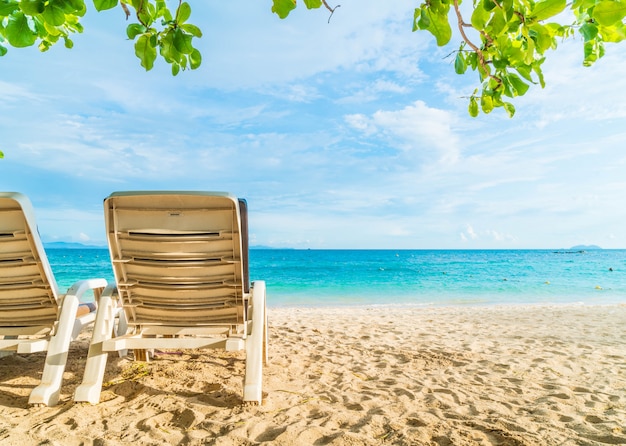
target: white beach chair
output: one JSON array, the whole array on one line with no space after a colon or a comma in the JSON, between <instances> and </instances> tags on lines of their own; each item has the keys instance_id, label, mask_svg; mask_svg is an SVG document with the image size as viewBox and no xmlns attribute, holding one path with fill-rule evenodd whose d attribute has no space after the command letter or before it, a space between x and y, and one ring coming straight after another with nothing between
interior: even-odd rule
<instances>
[{"instance_id":1,"label":"white beach chair","mask_svg":"<svg viewBox=\"0 0 626 446\"><path fill-rule=\"evenodd\" d=\"M262 398L262 366L267 360L267 338L265 281L257 281L249 285L248 268L247 210L245 201L225 193L199 192L119 192L109 196L104 203L106 229L117 287L105 290L100 300L83 382L76 390L75 400L95 404L99 402L108 352L129 349L136 350L135 359L145 360L138 352L153 349L190 349L221 348L231 351L246 349L246 365L243 394L243 401L260 403ZM111 337L111 304L119 296L129 324L129 333L115 338Z\"/></svg>"},{"instance_id":2,"label":"white beach chair","mask_svg":"<svg viewBox=\"0 0 626 446\"><path fill-rule=\"evenodd\" d=\"M19 193L1 191L0 196L0 357L15 353L22 354L47 351L41 383L30 393L29 404L55 405L58 401L70 343L86 325L95 321L95 310L77 318L80 299L89 290L93 290L95 299L99 298L107 283L105 279L90 279L77 282L64 294L60 293L37 230L33 208L27 197Z\"/></svg>"}]
</instances>

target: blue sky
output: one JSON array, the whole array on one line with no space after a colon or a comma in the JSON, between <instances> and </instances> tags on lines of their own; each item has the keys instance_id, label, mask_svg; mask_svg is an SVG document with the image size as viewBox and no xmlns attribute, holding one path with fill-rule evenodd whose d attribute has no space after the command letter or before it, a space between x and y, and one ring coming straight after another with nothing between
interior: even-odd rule
<instances>
[{"instance_id":1,"label":"blue sky","mask_svg":"<svg viewBox=\"0 0 626 446\"><path fill-rule=\"evenodd\" d=\"M578 244L596 244L606 248L626 248L626 76L626 45L607 46L607 55L591 68L583 68L581 40L563 43L545 65L546 89L534 88L515 102L518 114L511 120L502 110L476 119L467 116L467 98L477 84L475 75L454 75L452 60L445 58L458 44L439 50L428 33L411 33L411 21L416 2L404 0L343 0L329 24L326 10L307 11L302 4L286 21L270 13L271 0L243 0L235 2L192 2L192 19L205 33L196 45L203 52L202 68L172 77L162 61L148 74L142 69L124 30L127 24L120 8L95 15L91 9L83 21L87 32L75 37L72 51L60 46L42 54L35 49L12 49L0 61L0 148L6 155L0 162L0 190L25 192L33 201L43 240L104 244L102 201L113 190L225 190L249 200L252 245L301 248L461 248L565 248Z\"/></svg>"}]
</instances>

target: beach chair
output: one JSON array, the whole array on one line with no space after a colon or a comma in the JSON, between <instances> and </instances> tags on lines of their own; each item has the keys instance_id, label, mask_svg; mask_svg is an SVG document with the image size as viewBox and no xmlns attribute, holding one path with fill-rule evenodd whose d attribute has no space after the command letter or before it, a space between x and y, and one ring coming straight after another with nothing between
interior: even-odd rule
<instances>
[{"instance_id":1,"label":"beach chair","mask_svg":"<svg viewBox=\"0 0 626 446\"><path fill-rule=\"evenodd\" d=\"M33 208L27 197L19 193L0 192L0 357L15 353L24 354L47 351L41 382L30 394L29 404L55 405L58 401L70 343L84 327L94 321L96 312L87 310L83 316L77 316L80 300L87 291L92 290L97 300L107 284L106 279L90 279L77 282L64 294L60 293L37 230Z\"/></svg>"},{"instance_id":2,"label":"beach chair","mask_svg":"<svg viewBox=\"0 0 626 446\"><path fill-rule=\"evenodd\" d=\"M229 351L246 350L243 402L260 403L262 399L262 366L267 360L267 331L265 281L256 281L250 287L248 272L247 210L245 201L225 193L205 192L117 192L104 200L106 230L117 288L105 290L100 300L83 382L76 390L75 401L95 404L99 402L108 352L126 349L136 351L135 361L147 359L136 353L148 350L223 348ZM119 297L127 318L130 332L122 336L111 338L110 306Z\"/></svg>"}]
</instances>

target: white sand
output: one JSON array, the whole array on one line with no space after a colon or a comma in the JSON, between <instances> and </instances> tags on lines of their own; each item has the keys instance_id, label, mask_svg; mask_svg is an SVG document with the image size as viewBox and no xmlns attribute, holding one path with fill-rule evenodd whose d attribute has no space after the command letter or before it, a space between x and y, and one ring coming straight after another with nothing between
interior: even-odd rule
<instances>
[{"instance_id":1,"label":"white sand","mask_svg":"<svg viewBox=\"0 0 626 446\"><path fill-rule=\"evenodd\" d=\"M27 399L41 372L44 355L0 357L0 445L99 445L136 444L245 445L262 444L285 445L560 445L564 446L626 444L626 305L610 306L466 307L428 309L400 308L270 309L271 363L264 371L265 402L260 406L241 406L244 353L206 352L170 352L145 365L110 356L106 378L109 382L99 405L73 404L70 397L82 377L87 346L85 338L73 345L60 404L55 407L28 407Z\"/></svg>"}]
</instances>

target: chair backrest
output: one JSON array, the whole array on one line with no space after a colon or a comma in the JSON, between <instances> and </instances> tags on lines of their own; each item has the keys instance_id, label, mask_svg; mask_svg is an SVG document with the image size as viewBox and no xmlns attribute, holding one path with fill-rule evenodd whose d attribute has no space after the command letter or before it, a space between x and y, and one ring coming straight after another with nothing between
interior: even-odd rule
<instances>
[{"instance_id":1,"label":"chair backrest","mask_svg":"<svg viewBox=\"0 0 626 446\"><path fill-rule=\"evenodd\" d=\"M243 299L247 289L247 250L242 250L242 243L247 247L247 233L242 228L241 210L246 208L237 198L225 193L211 192L168 192L119 192L111 194L104 202L106 229L116 282L129 324L136 325L198 326L207 325L236 325L243 322L244 306Z\"/></svg>"},{"instance_id":2,"label":"chair backrest","mask_svg":"<svg viewBox=\"0 0 626 446\"><path fill-rule=\"evenodd\" d=\"M0 192L0 327L15 327L52 326L58 317L58 288L38 233L32 206L27 197L19 193L11 192Z\"/></svg>"}]
</instances>

